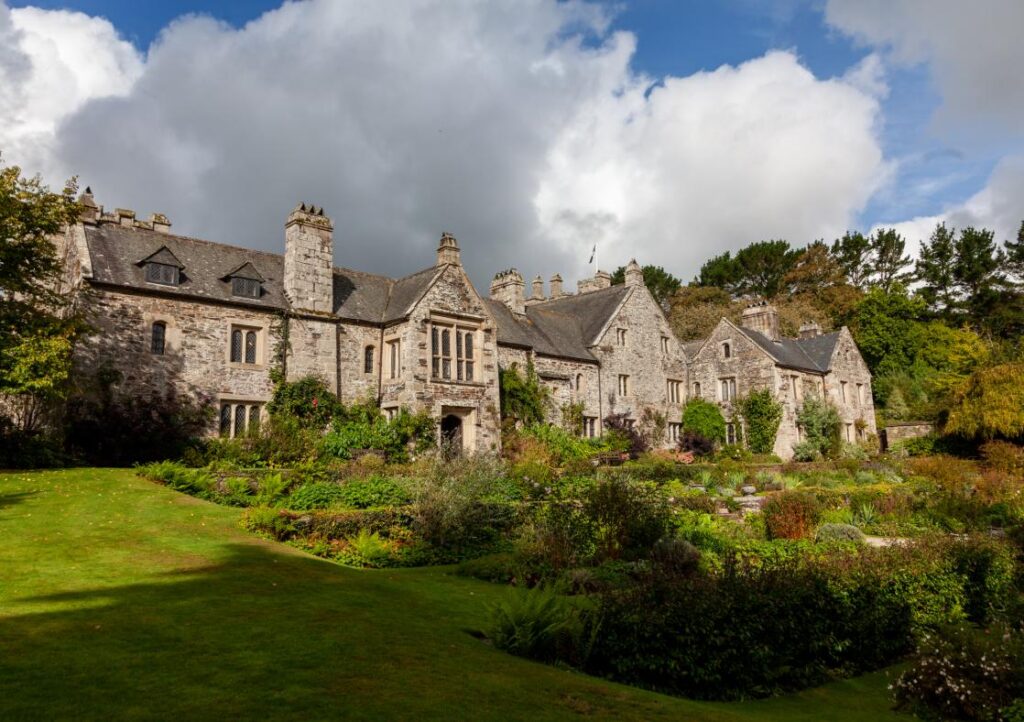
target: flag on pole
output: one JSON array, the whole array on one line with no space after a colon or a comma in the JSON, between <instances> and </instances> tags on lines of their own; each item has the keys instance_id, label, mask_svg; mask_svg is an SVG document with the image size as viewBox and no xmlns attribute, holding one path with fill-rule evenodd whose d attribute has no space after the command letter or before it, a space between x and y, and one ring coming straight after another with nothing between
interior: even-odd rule
<instances>
[{"instance_id":1,"label":"flag on pole","mask_svg":"<svg viewBox=\"0 0 1024 722\"><path fill-rule=\"evenodd\" d=\"M588 264L593 263L594 261L595 256L596 252L596 244L594 244L591 256L588 262Z\"/></svg>"}]
</instances>

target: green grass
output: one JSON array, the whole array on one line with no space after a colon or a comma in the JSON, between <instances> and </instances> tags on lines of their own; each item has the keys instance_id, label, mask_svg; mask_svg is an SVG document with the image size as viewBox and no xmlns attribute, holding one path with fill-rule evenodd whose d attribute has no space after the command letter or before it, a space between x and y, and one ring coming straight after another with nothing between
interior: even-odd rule
<instances>
[{"instance_id":1,"label":"green grass","mask_svg":"<svg viewBox=\"0 0 1024 722\"><path fill-rule=\"evenodd\" d=\"M84 470L0 474L0 719L459 719L562 719L571 717L697 720L878 720L897 717L890 712L883 672L772 700L733 704L692 702L622 686L506 655L469 634L487 624L485 605L509 591L436 569L366 571L347 569L250 536L238 527L239 511L202 502L139 479L130 470Z\"/></svg>"}]
</instances>

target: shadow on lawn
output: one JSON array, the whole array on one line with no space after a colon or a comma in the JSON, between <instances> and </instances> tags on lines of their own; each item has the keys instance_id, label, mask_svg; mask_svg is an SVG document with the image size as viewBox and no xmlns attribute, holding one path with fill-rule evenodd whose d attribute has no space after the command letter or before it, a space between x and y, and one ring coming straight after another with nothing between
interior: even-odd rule
<instances>
[{"instance_id":1,"label":"shadow on lawn","mask_svg":"<svg viewBox=\"0 0 1024 722\"><path fill-rule=\"evenodd\" d=\"M22 503L27 499L35 496L39 493L35 491L26 491L24 492L17 492L2 494L0 494L0 511L4 510Z\"/></svg>"},{"instance_id":2,"label":"shadow on lawn","mask_svg":"<svg viewBox=\"0 0 1024 722\"><path fill-rule=\"evenodd\" d=\"M222 563L149 576L145 583L17 598L0 610L0 719L123 718L145 709L159 718L321 718L337 716L338 705L352 704L351 693L358 688L365 696L382 677L394 676L396 660L414 675L425 674L432 685L443 685L444 676L433 671L433 659L454 653L460 637L475 645L480 644L441 625L434 635L402 626L405 614L411 626L424 625L438 610L417 597L415 584L387 582L386 577L344 572L315 559L276 553L262 545L231 544ZM153 561L180 565L181 557Z\"/></svg>"}]
</instances>

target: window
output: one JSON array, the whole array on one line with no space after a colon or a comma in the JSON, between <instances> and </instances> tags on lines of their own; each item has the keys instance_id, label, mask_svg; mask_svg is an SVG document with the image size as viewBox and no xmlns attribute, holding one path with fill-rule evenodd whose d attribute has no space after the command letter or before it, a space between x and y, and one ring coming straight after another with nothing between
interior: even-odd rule
<instances>
[{"instance_id":1,"label":"window","mask_svg":"<svg viewBox=\"0 0 1024 722\"><path fill-rule=\"evenodd\" d=\"M577 392L582 392L584 389L584 377L582 373L576 374L575 383L575 388Z\"/></svg>"},{"instance_id":2,"label":"window","mask_svg":"<svg viewBox=\"0 0 1024 722\"><path fill-rule=\"evenodd\" d=\"M399 412L399 407L389 407L381 410L388 421L392 421L398 416Z\"/></svg>"},{"instance_id":3,"label":"window","mask_svg":"<svg viewBox=\"0 0 1024 722\"><path fill-rule=\"evenodd\" d=\"M582 422L582 436L589 438L595 438L597 434L597 417L584 416Z\"/></svg>"},{"instance_id":4,"label":"window","mask_svg":"<svg viewBox=\"0 0 1024 722\"><path fill-rule=\"evenodd\" d=\"M720 398L724 401L733 401L736 397L736 378L725 378L720 380Z\"/></svg>"},{"instance_id":5,"label":"window","mask_svg":"<svg viewBox=\"0 0 1024 722\"><path fill-rule=\"evenodd\" d=\"M854 432L853 427L855 426L851 423L845 424L846 434L846 442L854 442Z\"/></svg>"},{"instance_id":6,"label":"window","mask_svg":"<svg viewBox=\"0 0 1024 722\"><path fill-rule=\"evenodd\" d=\"M396 379L401 376L401 343L400 339L396 339L387 342L389 378Z\"/></svg>"},{"instance_id":7,"label":"window","mask_svg":"<svg viewBox=\"0 0 1024 722\"><path fill-rule=\"evenodd\" d=\"M262 404L247 402L231 402L222 402L220 409L219 432L222 437L235 437L244 435L247 431L254 432L260 428L262 415Z\"/></svg>"},{"instance_id":8,"label":"window","mask_svg":"<svg viewBox=\"0 0 1024 722\"><path fill-rule=\"evenodd\" d=\"M230 362L235 363L240 363L253 365L258 363L259 339L259 330L233 326L230 335Z\"/></svg>"},{"instance_id":9,"label":"window","mask_svg":"<svg viewBox=\"0 0 1024 722\"><path fill-rule=\"evenodd\" d=\"M668 425L668 440L674 444L679 441L681 432L681 423L670 422Z\"/></svg>"},{"instance_id":10,"label":"window","mask_svg":"<svg viewBox=\"0 0 1024 722\"><path fill-rule=\"evenodd\" d=\"M163 355L165 352L166 322L158 321L152 324L151 343L151 353L155 355Z\"/></svg>"},{"instance_id":11,"label":"window","mask_svg":"<svg viewBox=\"0 0 1024 722\"><path fill-rule=\"evenodd\" d=\"M682 382L675 380L667 380L667 394L669 403L680 403L681 399L681 388Z\"/></svg>"},{"instance_id":12,"label":"window","mask_svg":"<svg viewBox=\"0 0 1024 722\"><path fill-rule=\"evenodd\" d=\"M629 396L629 375L620 374L618 377L618 394L621 396Z\"/></svg>"},{"instance_id":13,"label":"window","mask_svg":"<svg viewBox=\"0 0 1024 722\"><path fill-rule=\"evenodd\" d=\"M448 326L434 324L431 330L431 353L432 357L431 374L434 379L466 381L473 381L475 377L475 329L456 325Z\"/></svg>"},{"instance_id":14,"label":"window","mask_svg":"<svg viewBox=\"0 0 1024 722\"><path fill-rule=\"evenodd\" d=\"M863 384L858 383L856 386L856 403L859 405L864 405L864 388Z\"/></svg>"},{"instance_id":15,"label":"window","mask_svg":"<svg viewBox=\"0 0 1024 722\"><path fill-rule=\"evenodd\" d=\"M723 358L731 358L731 344L728 342L724 342L722 345L722 352Z\"/></svg>"},{"instance_id":16,"label":"window","mask_svg":"<svg viewBox=\"0 0 1024 722\"><path fill-rule=\"evenodd\" d=\"M670 351L669 343L670 339L666 336L661 336L661 350L664 355L668 355Z\"/></svg>"},{"instance_id":17,"label":"window","mask_svg":"<svg viewBox=\"0 0 1024 722\"><path fill-rule=\"evenodd\" d=\"M147 282L175 286L179 284L180 278L180 269L173 265L153 262L145 263L145 278Z\"/></svg>"},{"instance_id":18,"label":"window","mask_svg":"<svg viewBox=\"0 0 1024 722\"><path fill-rule=\"evenodd\" d=\"M840 396L841 400L844 404L848 402L847 393L847 381L840 381Z\"/></svg>"},{"instance_id":19,"label":"window","mask_svg":"<svg viewBox=\"0 0 1024 722\"><path fill-rule=\"evenodd\" d=\"M374 373L374 355L375 347L371 345L364 348L364 373L369 374Z\"/></svg>"},{"instance_id":20,"label":"window","mask_svg":"<svg viewBox=\"0 0 1024 722\"><path fill-rule=\"evenodd\" d=\"M737 439L736 426L734 423L726 423L726 442L731 445L737 443Z\"/></svg>"},{"instance_id":21,"label":"window","mask_svg":"<svg viewBox=\"0 0 1024 722\"><path fill-rule=\"evenodd\" d=\"M240 297L255 298L260 298L261 292L261 282L255 279L237 277L232 277L232 295Z\"/></svg>"},{"instance_id":22,"label":"window","mask_svg":"<svg viewBox=\"0 0 1024 722\"><path fill-rule=\"evenodd\" d=\"M693 382L693 394L695 398L701 398L701 384L698 382Z\"/></svg>"},{"instance_id":23,"label":"window","mask_svg":"<svg viewBox=\"0 0 1024 722\"><path fill-rule=\"evenodd\" d=\"M622 346L626 346L627 333L626 329L622 328L618 328L616 331L616 337L617 345Z\"/></svg>"},{"instance_id":24,"label":"window","mask_svg":"<svg viewBox=\"0 0 1024 722\"><path fill-rule=\"evenodd\" d=\"M799 385L800 379L798 375L793 375L790 377L791 381L791 389L792 401L796 404L799 400Z\"/></svg>"}]
</instances>

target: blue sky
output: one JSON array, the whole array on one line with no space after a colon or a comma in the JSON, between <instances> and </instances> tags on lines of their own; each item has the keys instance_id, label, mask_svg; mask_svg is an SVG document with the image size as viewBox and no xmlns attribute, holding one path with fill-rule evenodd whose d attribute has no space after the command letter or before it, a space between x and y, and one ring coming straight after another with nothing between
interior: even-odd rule
<instances>
[{"instance_id":1,"label":"blue sky","mask_svg":"<svg viewBox=\"0 0 1024 722\"><path fill-rule=\"evenodd\" d=\"M607 103L608 98L592 97L585 107L603 108L610 118L622 113L608 149L601 148L603 118L566 121L578 106L563 107L557 96L533 97L535 89L524 89L515 75L487 79L491 85L509 83L484 102L481 117L503 118L489 139L480 139L481 149L512 136L526 145L523 153L534 153L533 165L521 169L516 158L495 156L488 171L498 191L505 183L531 203L537 217L525 219L523 209L483 195L475 203L484 209L476 217L461 217L466 201L481 184L479 178L463 188L458 180L452 180L462 197L445 197L442 192L406 201L408 217L386 230L360 218L358 225L371 236L408 229L415 232L450 218L477 235L492 234L496 224L530 236L538 246L576 256L575 247L590 243L579 237L589 232L617 245L617 253L675 254L680 275L688 275L708 248L734 247L759 235L789 235L797 245L814 239L804 236L836 234L845 225L867 230L878 224L899 224L908 233L926 234L938 219L962 224L990 222L1005 234L1024 210L1008 207L1006 199L1015 195L1024 143L1017 119L1024 99L1021 81L1004 69L1024 62L1024 53L1009 28L1016 26L1021 4L1015 0L988 0L989 13L969 13L958 0L938 0L932 6L905 0L635 0L634 2L599 2L610 19L611 31L626 31L635 38L635 50L615 81L626 84L615 91L622 94L623 103ZM262 0L138 2L129 0L6 0L9 8L34 7L52 11L77 10L97 22L105 18L112 26L106 36L99 25L89 26L90 42L111 44L111 32L136 48L138 59L121 48L109 63L122 64L113 80L125 83L114 97L126 96L127 113L90 121L90 115L113 111L101 91L83 98L81 109L55 121L55 139L38 145L56 148L53 168L105 180L113 176L98 165L96 157L82 151L83 140L75 140L71 131L90 122L106 129L134 112L134 123L152 123L154 112L168 126L166 132L176 137L175 150L154 151L153 163L169 166L122 182L100 183L144 204L159 196L138 190L149 182L156 188L182 182L172 178L174 167L182 162L176 154L202 159L212 170L213 158L244 167L254 150L240 146L236 157L226 147L235 139L215 141L216 133L183 122L172 105L154 110L150 82L168 86L159 93L177 94L176 104L201 101L200 89L208 82L200 75L190 75L199 59L213 48L243 40L236 30L255 20L265 30L298 22L295 17L322 16L311 25L295 25L315 34L318 24L336 22L339 36L375 13L375 5L343 4L325 10L329 3L296 6L286 19L279 14L273 22L262 16L280 3ZM733 145L727 132L716 141L723 156L723 178L717 180L728 190L729 180L743 174L743 158L729 157L731 149L752 154L752 167L775 161L780 181L762 167L760 180L737 190L737 197L722 202L720 210L745 205L752 196L772 196L776 187L794 182L791 197L783 198L777 214L779 217L806 215L799 204L799 188L816 187L815 173L823 186L835 181L835 194L845 195L832 211L833 197L827 194L817 201L824 210L801 223L777 223L769 211L753 212L744 223L697 224L694 232L708 239L693 241L681 238L692 215L683 210L673 224L653 225L640 216L672 209L673 200L694 187L684 164L674 182L680 185L657 200L641 199L629 208L615 207L623 194L638 187L615 188L615 184L590 182L613 166L617 174L642 173L650 163L659 163L657 147L640 149L627 130L637 111L658 115L658 108L679 107L684 117L691 106L699 107L702 119L694 127L715 132L715 104L720 93L733 112L766 113L762 128L755 116L731 129L738 141ZM339 82L339 107L344 107L350 97L368 97L370 103L380 100L381 88L395 90L395 98L385 98L377 116L369 120L357 109L347 118L359 128L353 141L337 142L342 157L321 169L321 174L346 165L345 158L369 145L390 149L397 138L372 131L396 111L416 118L433 110L429 96L410 101L410 110L397 105L420 90L411 71L407 88L402 77L388 75L395 52L383 53L364 67L350 55L330 56L336 50L329 34L320 49L297 61L305 73L324 71L324 83ZM778 154L766 153L764 159L741 140L749 132L764 134L761 143L785 143L786 123L821 125L815 137L807 138L811 159L799 158L792 165L778 161ZM531 101L547 103L569 130L553 131L546 119L524 128L510 120L501 93L523 92ZM417 0L434 15L451 14L442 27L460 26L462 15L474 15L465 25L482 33L494 33L488 13L500 17L496 2L458 8L452 3ZM211 16L228 25L214 30L194 20L180 21L166 37L174 37L173 50L162 54L175 57L173 61L152 62L145 53L171 22L191 14ZM657 89L666 78L686 81L660 102L640 109L627 90L647 76ZM215 211L175 197L179 207L195 220L185 228L195 233L223 232ZM504 52L523 52L524 62L535 69L542 55L577 28L571 23L548 37L549 49L516 40ZM849 79L859 64L875 59L884 88L849 97L855 83ZM600 86L603 70L584 50L566 55L556 47L544 61L589 66L582 75ZM448 160L431 160L421 140L401 152L423 156L424 167L412 173L399 173L399 182L413 183L420 173L436 173ZM549 33L553 3L538 0L525 12L540 34ZM458 87L478 81L471 69L449 69L428 81ZM776 74L782 91L776 101L747 104L747 84L754 84L770 95ZM678 151L686 163L695 160L697 178L706 174L715 157L703 158L698 145ZM581 124L597 126L590 156L570 144ZM597 55L616 53L612 34L594 34L583 44ZM339 179L328 193L351 194L359 179ZM448 170L456 176L474 172L472 153ZM963 58L960 36L985 38L974 43L976 57ZM481 39L481 45L503 45L502 24L514 24L518 19L497 21L498 35ZM509 241L496 242L492 254L513 260ZM665 140L665 128L648 129L647 147ZM662 235L658 242L618 241L616 236ZM665 183L672 167L649 174L648 183ZM793 60L772 65L767 59L772 51L783 51ZM384 267L390 261L382 256L375 261L371 244L367 246L367 264ZM552 158L569 158L559 177L549 166ZM243 116L274 114L274 107L251 108ZM860 156L878 152L879 157L852 171ZM283 188L305 187L300 170ZM287 75L273 92L294 92ZM798 77L800 68L812 72L814 83L807 85ZM577 197L546 211L552 197ZM217 93L235 94L230 75ZM275 122L262 133L281 133L290 129ZM182 75L189 78L189 86L176 85L167 77ZM296 139L317 132L331 132L329 121L323 130L296 131ZM141 132L135 126L120 129L122 139ZM842 86L838 95L831 92L827 82L834 79ZM611 220L597 232L605 205ZM534 148L537 134L556 132ZM34 31L45 34L48 20L37 22ZM715 207L705 198L696 203L698 210ZM802 104L786 121L787 105ZM173 72L158 72L163 62L175 66ZM591 183L580 190L572 179L584 179ZM402 12L395 10L395 28L401 28ZM859 145L867 133L875 148ZM365 37L345 36L356 47ZM258 45L268 34L243 41ZM316 68L316 54L324 55L323 68ZM803 172L804 187L790 177ZM561 92L572 96L576 86L570 84ZM434 211L420 212L419 206L431 204ZM533 178L544 175L539 192ZM565 218L570 218L574 231L566 231ZM830 147L830 132L835 134L836 148ZM473 59L486 67L491 58ZM832 179L847 172L851 179ZM991 88L984 77L973 77L989 73ZM275 239L255 243L271 246ZM850 113L849 124L840 115ZM521 155L510 146L509 155Z\"/></svg>"}]
</instances>

